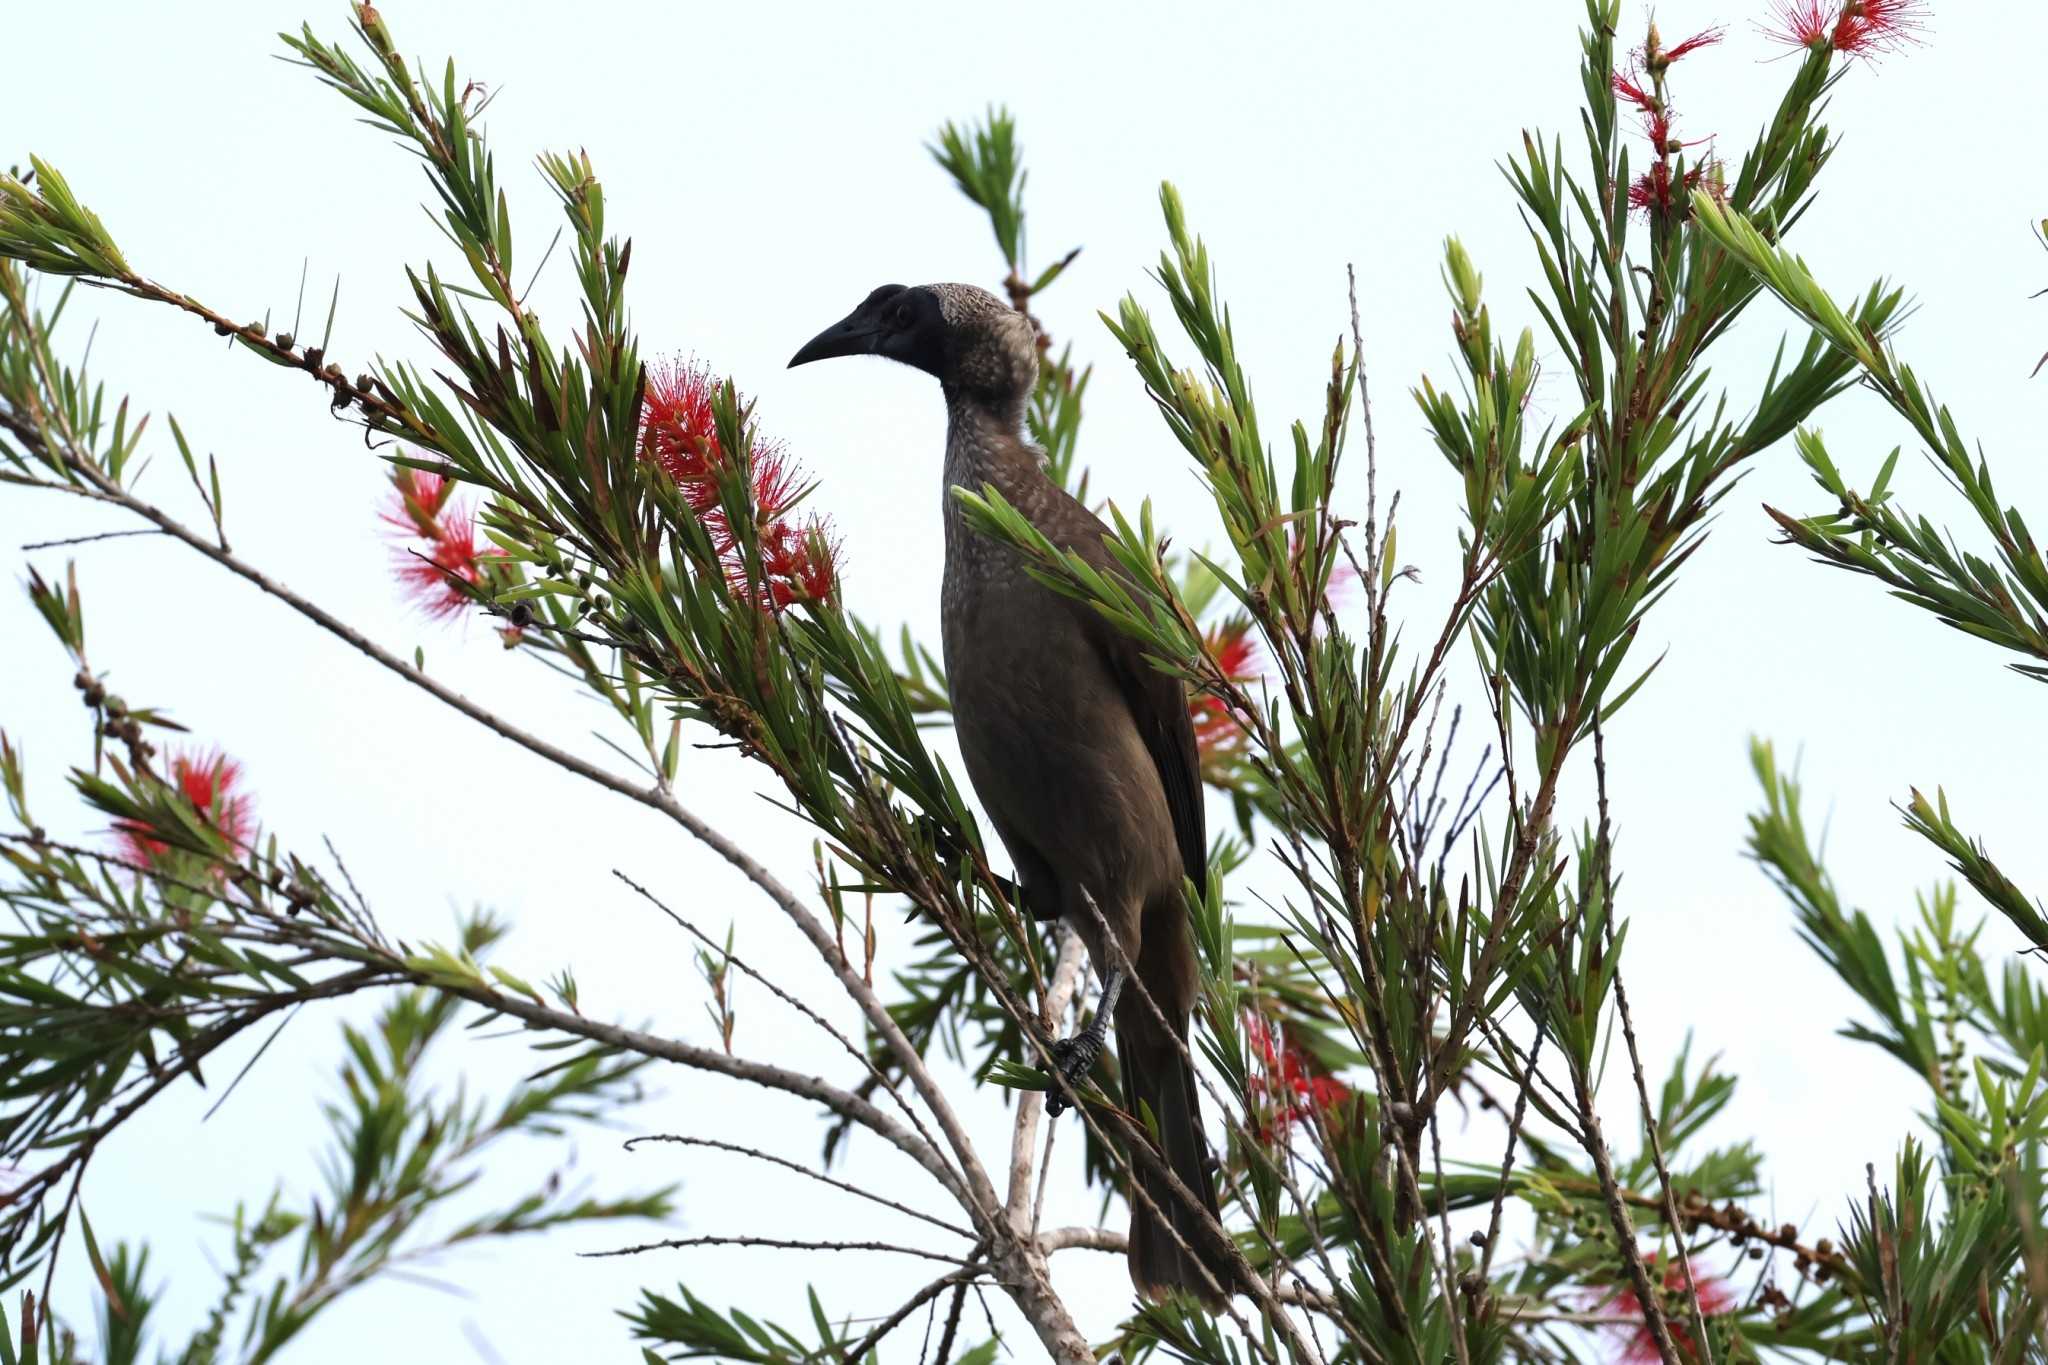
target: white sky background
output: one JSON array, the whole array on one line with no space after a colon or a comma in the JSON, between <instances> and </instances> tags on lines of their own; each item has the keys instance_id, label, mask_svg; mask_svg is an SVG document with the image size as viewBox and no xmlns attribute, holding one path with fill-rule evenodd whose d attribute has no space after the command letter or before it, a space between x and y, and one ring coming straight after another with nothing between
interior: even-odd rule
<instances>
[{"instance_id":1,"label":"white sky background","mask_svg":"<svg viewBox=\"0 0 2048 1365\"><path fill-rule=\"evenodd\" d=\"M1170 332L1170 309L1142 276L1163 242L1155 185L1172 178L1214 254L1270 434L1317 408L1332 343L1345 327L1344 264L1358 265L1385 491L1402 489L1400 553L1424 578L1399 598L1411 649L1433 637L1454 572L1457 491L1406 393L1421 373L1453 380L1440 241L1458 232L1485 273L1497 330L1537 324L1545 416L1570 415L1569 375L1521 293L1537 267L1496 164L1529 126L1562 132L1578 165L1577 3L1329 7L1264 18L1243 7L671 7L389 4L400 47L502 89L487 122L529 270L558 222L531 155L587 147L606 185L610 229L635 239L630 299L647 355L695 353L759 398L762 423L809 466L845 540L848 606L936 643L942 407L925 377L874 361L784 371L790 352L881 282L1000 279L989 230L920 147L940 122L1007 101L1027 149L1031 264L1086 246L1041 311L1096 369L1081 446L1096 491L1131 509L1146 495L1185 544L1219 537L1213 512L1094 312L1134 288ZM1877 589L1772 544L1762 501L1804 514L1821 504L1788 442L1757 459L1637 648L1669 660L1608 733L1633 998L1651 1069L1660 1074L1687 1030L1742 1080L1716 1140L1753 1136L1768 1155L1768 1213L1828 1236L1871 1160L1886 1167L1922 1093L1888 1058L1833 1036L1853 1008L1742 850L1751 732L1803 751L1811 810L1848 897L1889 923L1944 869L1888 805L1937 783L2021 885L2048 886L2038 835L2041 687ZM0 496L0 544L50 574L77 556L93 661L130 700L158 704L244 761L266 825L303 850L330 835L394 934L444 937L456 906L491 905L517 927L496 960L529 975L573 962L587 1010L710 1041L686 939L610 878L621 867L790 981L832 998L780 916L721 863L644 810L576 784L412 691L185 550L149 537L21 556L18 544L121 524L49 497ZM344 5L15 6L0 163L34 151L62 168L141 271L237 317L290 321L302 261L311 261L303 336L315 333L335 274L343 293L332 353L352 371L374 353L427 357L401 318L404 262L460 266L419 210L421 174L304 71L275 62L274 28L309 16L327 37L345 31ZM2048 507L2029 369L2048 342L2048 262L2026 227L2047 208L2025 160L2048 14L2033 5L1944 4L1927 48L1848 77L1831 110L1844 141L1796 244L1840 297L1890 272L1919 300L1900 347L1985 449L2007 502ZM196 522L161 413L222 460L229 534L243 555L517 720L605 758L586 732L605 718L548 672L502 651L490 629L425 624L398 601L375 518L386 470L302 377L268 369L184 317L114 296L83 297L69 342L97 316L96 374L157 414L147 490ZM589 1262L571 1254L645 1238L614 1228L471 1251L432 1269L466 1296L394 1281L358 1294L307 1334L291 1359L619 1359L631 1355L620 1318L641 1285L800 1321L803 1284L819 1281L834 1312L881 1313L936 1271L929 1263L718 1249ZM197 1122L247 1052L223 1057L103 1150L84 1197L101 1239L148 1237L175 1341L213 1299L226 1238L201 1216L307 1189L340 1048L334 1009L303 1015L213 1119ZM607 1191L681 1178L679 1232L901 1238L917 1225L737 1158L654 1149L627 1158L608 1135L581 1137L575 1167ZM77 823L61 774L90 751L68 666L19 591L0 596L0 722L27 747L35 805L53 828ZM1676 69L1682 133L1745 148L1789 78L1737 2L1662 6L1667 38L1725 21L1729 40ZM823 1126L798 1105L676 1070L629 1128L744 1137L808 1160ZM809 880L804 831L751 796L752 771L708 751L687 759L680 795L800 886ZM737 1042L744 1052L844 1076L844 1059L745 984ZM1832 452L1860 486L1907 430L1860 393L1823 414ZM1128 1293L1120 1260L1070 1251L1057 1270L1089 1333L1105 1334ZM1788 318L1763 300L1717 357L1743 407ZM443 1060L485 1089L519 1073L523 1044L453 1040ZM1963 509L1910 447L1896 478L1906 504L1966 532ZM846 1170L936 1206L905 1162L862 1140ZM1067 1128L1048 1223L1089 1220ZM558 336L573 318L563 252L534 297ZM511 1197L553 1159L538 1149L504 1159L485 1183ZM969 1101L991 1161L1008 1134L993 1094ZM1447 1138L1455 1155L1498 1159L1487 1127ZM72 1250L62 1308L83 1305L83 1255ZM1608 1129L1630 1131L1617 1065ZM1588 772L1559 818L1590 815ZM1478 758L1472 723L1454 773Z\"/></svg>"}]
</instances>

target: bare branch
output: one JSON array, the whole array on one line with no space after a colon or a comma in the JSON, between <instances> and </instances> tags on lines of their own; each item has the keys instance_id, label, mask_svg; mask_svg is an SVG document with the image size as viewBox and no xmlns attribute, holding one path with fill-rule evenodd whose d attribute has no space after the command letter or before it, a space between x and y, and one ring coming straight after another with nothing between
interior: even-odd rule
<instances>
[{"instance_id":1,"label":"bare branch","mask_svg":"<svg viewBox=\"0 0 2048 1365\"><path fill-rule=\"evenodd\" d=\"M1040 1233L1035 1240L1038 1248L1047 1255L1061 1250L1078 1248L1117 1253L1128 1251L1128 1236L1110 1229L1084 1226L1071 1226Z\"/></svg>"},{"instance_id":2,"label":"bare branch","mask_svg":"<svg viewBox=\"0 0 2048 1365\"><path fill-rule=\"evenodd\" d=\"M1019 1098L1012 1139L1006 1213L1012 1227L1027 1236L1032 1225L1027 1219L1026 1203L1031 1191L1032 1159L1036 1133L1044 1105L1042 1092L1022 1091ZM1049 1033L1055 1032L1078 989L1086 963L1085 944L1071 928L1064 928L1059 952L1041 1006L1041 1022Z\"/></svg>"}]
</instances>

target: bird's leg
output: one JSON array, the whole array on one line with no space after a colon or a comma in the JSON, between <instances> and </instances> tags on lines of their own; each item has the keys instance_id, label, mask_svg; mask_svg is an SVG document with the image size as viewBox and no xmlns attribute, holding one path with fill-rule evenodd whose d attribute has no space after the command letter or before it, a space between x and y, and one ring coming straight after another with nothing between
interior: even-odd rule
<instances>
[{"instance_id":1,"label":"bird's leg","mask_svg":"<svg viewBox=\"0 0 2048 1365\"><path fill-rule=\"evenodd\" d=\"M1077 1088L1092 1069L1106 1042L1108 1023L1124 982L1122 970L1112 969L1107 976L1094 1016L1086 1027L1072 1037L1054 1041L1050 1050L1060 1077L1068 1087ZM1056 1118L1069 1107L1066 1090L1056 1084L1048 1090L1047 1107L1048 1116Z\"/></svg>"}]
</instances>

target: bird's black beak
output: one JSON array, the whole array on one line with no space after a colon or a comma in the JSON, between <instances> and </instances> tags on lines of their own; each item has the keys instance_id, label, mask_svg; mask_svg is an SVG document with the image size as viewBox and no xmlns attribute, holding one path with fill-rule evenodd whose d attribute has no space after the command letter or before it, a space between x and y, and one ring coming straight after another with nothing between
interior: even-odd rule
<instances>
[{"instance_id":1,"label":"bird's black beak","mask_svg":"<svg viewBox=\"0 0 2048 1365\"><path fill-rule=\"evenodd\" d=\"M857 311L829 327L805 344L789 361L790 368L828 358L875 353L880 344L881 331L874 321L864 317Z\"/></svg>"}]
</instances>

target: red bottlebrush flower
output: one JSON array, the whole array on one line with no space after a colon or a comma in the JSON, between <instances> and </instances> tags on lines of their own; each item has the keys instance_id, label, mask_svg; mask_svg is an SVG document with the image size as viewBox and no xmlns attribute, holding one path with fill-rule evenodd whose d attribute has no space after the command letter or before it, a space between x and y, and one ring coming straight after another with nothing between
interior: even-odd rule
<instances>
[{"instance_id":1,"label":"red bottlebrush flower","mask_svg":"<svg viewBox=\"0 0 2048 1365\"><path fill-rule=\"evenodd\" d=\"M1668 163L1659 161L1631 183L1628 193L1630 209L1646 213L1671 212L1683 208L1685 195L1705 182L1707 165L1696 166L1686 170L1681 179L1674 179Z\"/></svg>"},{"instance_id":2,"label":"red bottlebrush flower","mask_svg":"<svg viewBox=\"0 0 2048 1365\"><path fill-rule=\"evenodd\" d=\"M757 517L765 521L777 520L808 492L800 469L790 461L781 443L757 439L752 446L752 499Z\"/></svg>"},{"instance_id":3,"label":"red bottlebrush flower","mask_svg":"<svg viewBox=\"0 0 2048 1365\"><path fill-rule=\"evenodd\" d=\"M1763 26L1765 34L1773 40L1795 47L1808 47L1829 42L1834 16L1837 11L1834 0L1774 0L1775 24Z\"/></svg>"},{"instance_id":4,"label":"red bottlebrush flower","mask_svg":"<svg viewBox=\"0 0 2048 1365\"><path fill-rule=\"evenodd\" d=\"M1215 629L1205 637L1205 644L1222 674L1232 682L1246 682L1258 677L1257 642L1251 635L1248 620L1240 618Z\"/></svg>"},{"instance_id":5,"label":"red bottlebrush flower","mask_svg":"<svg viewBox=\"0 0 2048 1365\"><path fill-rule=\"evenodd\" d=\"M392 473L393 496L379 517L395 532L394 571L408 597L426 614L439 619L458 614L472 601L460 584L476 585L483 579L482 559L499 552L478 549L474 511L465 504L452 502L453 483L440 474L399 465Z\"/></svg>"},{"instance_id":6,"label":"red bottlebrush flower","mask_svg":"<svg viewBox=\"0 0 2048 1365\"><path fill-rule=\"evenodd\" d=\"M392 504L380 513L380 519L399 533L426 538L434 538L443 508L453 491L454 484L439 473L408 467L394 467L392 480L395 494Z\"/></svg>"},{"instance_id":7,"label":"red bottlebrush flower","mask_svg":"<svg viewBox=\"0 0 2048 1365\"><path fill-rule=\"evenodd\" d=\"M822 601L828 598L836 581L837 548L823 519L813 518L800 528L780 520L762 527L760 545L767 603L778 610L803 600ZM734 582L735 589L744 590L743 566L738 566L742 571Z\"/></svg>"},{"instance_id":8,"label":"red bottlebrush flower","mask_svg":"<svg viewBox=\"0 0 2048 1365\"><path fill-rule=\"evenodd\" d=\"M718 498L714 474L722 459L714 417L713 400L717 387L708 368L695 364L672 363L649 369L643 394L640 436L640 454L660 466L677 483L691 509L701 514L716 507Z\"/></svg>"},{"instance_id":9,"label":"red bottlebrush flower","mask_svg":"<svg viewBox=\"0 0 2048 1365\"><path fill-rule=\"evenodd\" d=\"M1245 1016L1246 1034L1262 1069L1252 1077L1251 1091L1272 1103L1271 1117L1254 1115L1253 1134L1264 1142L1272 1142L1294 1122L1331 1112L1351 1096L1351 1088L1336 1077L1314 1070L1315 1062L1305 1050L1285 1038L1284 1032L1254 1012Z\"/></svg>"},{"instance_id":10,"label":"red bottlebrush flower","mask_svg":"<svg viewBox=\"0 0 2048 1365\"><path fill-rule=\"evenodd\" d=\"M837 544L829 535L822 520L814 519L806 535L806 544L790 575L790 580L804 595L816 601L829 598L836 582Z\"/></svg>"},{"instance_id":11,"label":"red bottlebrush flower","mask_svg":"<svg viewBox=\"0 0 2048 1365\"><path fill-rule=\"evenodd\" d=\"M254 831L253 801L238 789L243 771L240 764L217 750L176 752L168 756L168 784L237 849L247 848ZM122 820L114 825L114 833L127 860L139 866L153 863L167 852L170 846L152 836L144 825Z\"/></svg>"},{"instance_id":12,"label":"red bottlebrush flower","mask_svg":"<svg viewBox=\"0 0 2048 1365\"><path fill-rule=\"evenodd\" d=\"M1695 51L1717 44L1722 41L1725 31L1722 27L1716 27L1696 34L1665 50L1661 53L1663 61L1667 64L1674 62Z\"/></svg>"},{"instance_id":13,"label":"red bottlebrush flower","mask_svg":"<svg viewBox=\"0 0 2048 1365\"><path fill-rule=\"evenodd\" d=\"M1625 1285L1609 1305L1615 1316L1637 1320L1636 1325L1613 1328L1622 1338L1620 1359L1628 1365L1641 1365L1661 1359L1656 1342L1644 1315L1642 1304L1633 1287ZM1693 1273L1701 1314L1710 1317L1724 1313L1734 1306L1735 1296L1724 1281L1704 1274L1695 1265ZM1681 1359L1698 1360L1699 1351L1691 1336L1690 1303L1683 1312L1667 1314L1664 1322ZM1661 1279L1664 1290L1682 1302L1686 1296L1685 1266L1673 1261L1664 1265ZM1661 1259L1654 1253L1645 1258L1646 1267L1654 1276Z\"/></svg>"},{"instance_id":14,"label":"red bottlebrush flower","mask_svg":"<svg viewBox=\"0 0 2048 1365\"><path fill-rule=\"evenodd\" d=\"M1672 113L1666 107L1645 112L1644 119L1644 131L1653 148L1661 155L1672 140Z\"/></svg>"},{"instance_id":15,"label":"red bottlebrush flower","mask_svg":"<svg viewBox=\"0 0 2048 1365\"><path fill-rule=\"evenodd\" d=\"M1676 142L1674 132L1676 111L1642 85L1640 75L1634 71L1626 75L1617 71L1610 78L1617 97L1632 105L1642 118L1644 134L1660 156L1667 151L1676 151L1680 146L1695 145L1712 139L1699 139L1684 143Z\"/></svg>"},{"instance_id":16,"label":"red bottlebrush flower","mask_svg":"<svg viewBox=\"0 0 2048 1365\"><path fill-rule=\"evenodd\" d=\"M1257 661L1257 641L1251 634L1249 618L1233 617L1205 633L1204 646L1220 672L1232 682L1243 683L1255 680L1261 671ZM1221 698L1205 693L1190 696L1188 706L1199 752L1204 756L1232 747L1243 738L1245 731L1230 714Z\"/></svg>"},{"instance_id":17,"label":"red bottlebrush flower","mask_svg":"<svg viewBox=\"0 0 2048 1365\"><path fill-rule=\"evenodd\" d=\"M649 369L642 402L640 453L675 480L685 504L706 529L733 590L743 595L749 590L745 557L719 496L718 475L727 457L717 436L714 408L717 385L707 367L692 362ZM755 436L750 442L749 502L763 580L753 591L762 608L779 611L799 601L824 601L836 583L837 546L824 519L813 517L800 524L788 515L810 490L801 471L780 443Z\"/></svg>"},{"instance_id":18,"label":"red bottlebrush flower","mask_svg":"<svg viewBox=\"0 0 2048 1365\"><path fill-rule=\"evenodd\" d=\"M1653 114L1661 110L1661 102L1653 92L1644 88L1639 74L1635 72L1625 73L1616 70L1611 77L1612 88L1617 97L1633 105L1639 111L1645 114Z\"/></svg>"},{"instance_id":19,"label":"red bottlebrush flower","mask_svg":"<svg viewBox=\"0 0 2048 1365\"><path fill-rule=\"evenodd\" d=\"M1925 41L1917 35L1925 28L1926 6L1919 0L1850 0L1841 8L1831 40L1835 50L1848 55L1869 57L1881 52L1898 50Z\"/></svg>"},{"instance_id":20,"label":"red bottlebrush flower","mask_svg":"<svg viewBox=\"0 0 2048 1365\"><path fill-rule=\"evenodd\" d=\"M1628 200L1631 209L1647 213L1669 208L1671 186L1669 169L1660 161L1634 180L1629 187Z\"/></svg>"},{"instance_id":21,"label":"red bottlebrush flower","mask_svg":"<svg viewBox=\"0 0 2048 1365\"><path fill-rule=\"evenodd\" d=\"M1925 26L1927 5L1921 0L1774 0L1775 24L1763 29L1768 37L1793 47L1811 48L1824 45L1843 55L1870 58L1924 41L1918 35Z\"/></svg>"}]
</instances>

